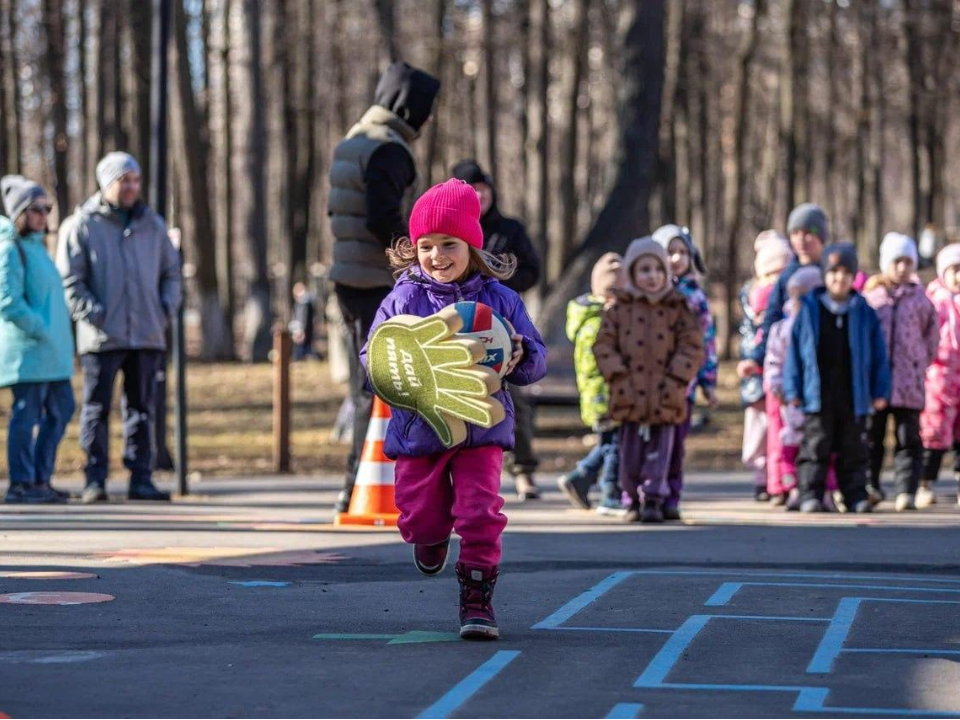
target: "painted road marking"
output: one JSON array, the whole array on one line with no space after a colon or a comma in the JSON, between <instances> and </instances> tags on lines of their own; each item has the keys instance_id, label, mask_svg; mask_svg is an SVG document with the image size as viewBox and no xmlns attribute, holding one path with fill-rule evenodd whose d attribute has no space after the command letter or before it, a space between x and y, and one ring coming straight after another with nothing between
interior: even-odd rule
<instances>
[{"instance_id":1,"label":"painted road marking","mask_svg":"<svg viewBox=\"0 0 960 720\"><path fill-rule=\"evenodd\" d=\"M0 652L0 662L16 664L28 663L33 664L63 664L84 662L104 657L108 653L97 651L63 651L59 652L41 651L12 651L8 652Z\"/></svg>"},{"instance_id":2,"label":"painted road marking","mask_svg":"<svg viewBox=\"0 0 960 720\"><path fill-rule=\"evenodd\" d=\"M631 571L615 572L593 587L562 606L562 607L546 618L530 628L534 630L552 629L557 628L563 623L588 606L612 588L635 573Z\"/></svg>"},{"instance_id":3,"label":"painted road marking","mask_svg":"<svg viewBox=\"0 0 960 720\"><path fill-rule=\"evenodd\" d=\"M61 580L78 579L98 579L99 575L91 573L64 571L9 571L0 573L0 578L11 579Z\"/></svg>"},{"instance_id":4,"label":"painted road marking","mask_svg":"<svg viewBox=\"0 0 960 720\"><path fill-rule=\"evenodd\" d=\"M421 713L417 718L448 718L459 709L486 684L522 653L519 651L499 651L446 693L436 702Z\"/></svg>"},{"instance_id":5,"label":"painted road marking","mask_svg":"<svg viewBox=\"0 0 960 720\"><path fill-rule=\"evenodd\" d=\"M273 588L289 586L292 583L284 581L274 581L254 580L252 581L229 581L229 584L239 585L240 586L249 588L266 587L273 587Z\"/></svg>"},{"instance_id":6,"label":"painted road marking","mask_svg":"<svg viewBox=\"0 0 960 720\"><path fill-rule=\"evenodd\" d=\"M457 642L461 640L459 633L453 633L417 630L413 630L400 634L382 634L376 633L372 634L366 633L353 634L337 633L323 633L314 635L312 639L327 640L388 640L387 645L413 644L437 642Z\"/></svg>"},{"instance_id":7,"label":"painted road marking","mask_svg":"<svg viewBox=\"0 0 960 720\"><path fill-rule=\"evenodd\" d=\"M705 606L716 607L726 605L742 587L753 586L760 587L835 588L865 590L900 591L934 593L960 593L960 589L898 586L870 585L844 584L833 583L827 584L795 583L732 582L726 582L705 602Z\"/></svg>"},{"instance_id":8,"label":"painted road marking","mask_svg":"<svg viewBox=\"0 0 960 720\"><path fill-rule=\"evenodd\" d=\"M64 606L107 602L112 601L116 598L111 595L96 593L57 592L22 592L16 593L0 594L0 604L50 605L59 605Z\"/></svg>"},{"instance_id":9,"label":"painted road marking","mask_svg":"<svg viewBox=\"0 0 960 720\"><path fill-rule=\"evenodd\" d=\"M606 717L609 720L632 719L637 718L639 714L644 708L643 704L637 703L619 703L613 707Z\"/></svg>"}]
</instances>

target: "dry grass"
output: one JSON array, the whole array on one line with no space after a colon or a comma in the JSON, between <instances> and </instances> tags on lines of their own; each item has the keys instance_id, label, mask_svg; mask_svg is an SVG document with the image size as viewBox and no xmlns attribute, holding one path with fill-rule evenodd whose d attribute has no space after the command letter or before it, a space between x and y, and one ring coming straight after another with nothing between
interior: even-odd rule
<instances>
[{"instance_id":1,"label":"dry grass","mask_svg":"<svg viewBox=\"0 0 960 720\"><path fill-rule=\"evenodd\" d=\"M203 476L245 476L272 473L272 368L268 365L216 364L191 364L188 369L188 446L190 470ZM293 471L300 474L342 473L348 448L330 440L331 430L346 388L331 381L325 363L305 362L292 365L292 444ZM742 424L742 416L732 364L721 367L721 409L713 414L710 424L690 436L688 465L694 469L738 469ZM584 433L575 408L544 407L539 413L536 448L544 470L551 472L568 469L575 460L586 452ZM82 473L83 457L78 444L78 412L69 427L58 457L58 475L76 476ZM113 476L122 477L120 405L116 399L111 418L111 465ZM10 394L0 391L0 441L5 446ZM0 476L7 476L5 452L0 459ZM76 398L80 397L79 376L75 380Z\"/></svg>"}]
</instances>

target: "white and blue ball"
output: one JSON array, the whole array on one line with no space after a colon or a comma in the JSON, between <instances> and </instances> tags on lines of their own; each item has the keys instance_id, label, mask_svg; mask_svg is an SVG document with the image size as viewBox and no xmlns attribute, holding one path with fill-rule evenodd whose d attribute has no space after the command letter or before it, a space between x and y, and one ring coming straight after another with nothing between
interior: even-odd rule
<instances>
[{"instance_id":1,"label":"white and blue ball","mask_svg":"<svg viewBox=\"0 0 960 720\"><path fill-rule=\"evenodd\" d=\"M486 355L478 364L491 368L502 378L513 351L510 327L503 317L486 304L470 301L462 301L454 305L464 324L456 336L469 338L478 341L485 349Z\"/></svg>"}]
</instances>

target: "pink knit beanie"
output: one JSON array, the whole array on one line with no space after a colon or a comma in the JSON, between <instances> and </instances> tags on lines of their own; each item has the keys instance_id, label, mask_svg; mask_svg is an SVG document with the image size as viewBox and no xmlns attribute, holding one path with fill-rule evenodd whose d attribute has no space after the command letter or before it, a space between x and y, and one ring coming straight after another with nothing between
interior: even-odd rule
<instances>
[{"instance_id":1,"label":"pink knit beanie","mask_svg":"<svg viewBox=\"0 0 960 720\"><path fill-rule=\"evenodd\" d=\"M443 183L433 186L420 197L413 206L409 223L410 240L415 244L423 236L431 234L444 234L460 239L476 249L483 249L483 233L480 223L481 208L479 196L472 186L459 179L451 179Z\"/></svg>"}]
</instances>

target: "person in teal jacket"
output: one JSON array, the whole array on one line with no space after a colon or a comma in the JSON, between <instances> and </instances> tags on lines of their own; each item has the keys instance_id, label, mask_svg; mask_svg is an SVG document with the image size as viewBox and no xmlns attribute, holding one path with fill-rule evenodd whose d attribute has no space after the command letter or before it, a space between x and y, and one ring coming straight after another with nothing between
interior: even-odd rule
<instances>
[{"instance_id":1,"label":"person in teal jacket","mask_svg":"<svg viewBox=\"0 0 960 720\"><path fill-rule=\"evenodd\" d=\"M44 188L21 176L7 176L0 179L0 192L8 218L0 218L0 387L10 387L14 396L7 443L10 484L4 500L8 503L63 503L69 496L50 485L57 448L76 406L70 381L73 371L74 346L70 320L60 275L46 250L45 235L50 206Z\"/></svg>"}]
</instances>

